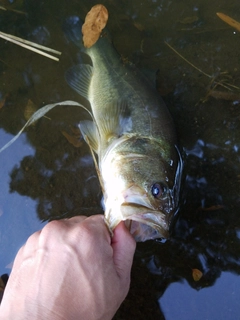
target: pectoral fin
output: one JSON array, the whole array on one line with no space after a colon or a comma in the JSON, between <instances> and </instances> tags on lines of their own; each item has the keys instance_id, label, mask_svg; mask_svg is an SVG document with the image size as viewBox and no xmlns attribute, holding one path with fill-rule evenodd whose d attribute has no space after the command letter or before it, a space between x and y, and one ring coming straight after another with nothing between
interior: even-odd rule
<instances>
[{"instance_id":1,"label":"pectoral fin","mask_svg":"<svg viewBox=\"0 0 240 320\"><path fill-rule=\"evenodd\" d=\"M98 116L98 126L100 135L102 140L109 141L114 138L117 138L126 133L131 131L132 127L131 113L130 112L127 105L127 102L123 100L114 101L107 106L105 110L99 118Z\"/></svg>"},{"instance_id":2,"label":"pectoral fin","mask_svg":"<svg viewBox=\"0 0 240 320\"><path fill-rule=\"evenodd\" d=\"M79 127L83 135L85 140L89 146L93 159L95 167L103 193L104 193L104 185L102 180L101 173L99 169L96 157L96 153L98 153L98 149L100 137L99 136L98 130L94 122L92 121L85 120L80 122Z\"/></svg>"},{"instance_id":3,"label":"pectoral fin","mask_svg":"<svg viewBox=\"0 0 240 320\"><path fill-rule=\"evenodd\" d=\"M92 78L93 72L93 67L89 65L85 64L80 64L74 66L67 70L66 75L65 73L65 78L69 86L73 89L80 95L87 99L88 100L89 99L88 94L89 86Z\"/></svg>"}]
</instances>

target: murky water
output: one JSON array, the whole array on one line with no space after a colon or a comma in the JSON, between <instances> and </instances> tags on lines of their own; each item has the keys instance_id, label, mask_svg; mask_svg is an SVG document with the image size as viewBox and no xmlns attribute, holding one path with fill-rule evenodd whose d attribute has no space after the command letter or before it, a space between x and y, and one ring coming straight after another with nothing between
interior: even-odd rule
<instances>
[{"instance_id":1,"label":"murky water","mask_svg":"<svg viewBox=\"0 0 240 320\"><path fill-rule=\"evenodd\" d=\"M177 320L238 319L240 310L239 298L240 292L240 216L239 208L240 195L240 132L239 128L240 112L240 92L236 87L240 87L239 52L240 33L226 24L216 16L216 12L222 12L240 21L238 1L165 0L145 1L108 0L100 2L108 7L110 15L108 26L113 36L114 44L120 54L132 61L144 72L157 71L157 88L171 111L176 124L185 165L182 189L180 214L172 231L172 237L164 243L153 241L138 245L134 262L130 293L114 319L156 319ZM0 274L10 272L11 264L17 251L30 234L42 227L45 220L79 214L101 213L101 194L93 164L88 149L83 143L76 148L65 137L77 136L76 125L82 114L77 108L62 107L51 112L33 126L29 127L14 144L0 155ZM9 11L0 11L0 30L62 51L60 62L55 62L0 39L0 101L6 103L0 103L0 142L2 146L24 125L27 112L46 104L69 99L81 102L79 97L65 84L64 73L75 61L78 50L65 39L61 25L68 15L84 15L96 1L52 1L5 1L0 3L14 9L24 11L27 15ZM203 274L199 282L193 279L194 269L200 270ZM165 42L169 43L182 57L168 47ZM187 63L182 56L192 64Z\"/></svg>"}]
</instances>

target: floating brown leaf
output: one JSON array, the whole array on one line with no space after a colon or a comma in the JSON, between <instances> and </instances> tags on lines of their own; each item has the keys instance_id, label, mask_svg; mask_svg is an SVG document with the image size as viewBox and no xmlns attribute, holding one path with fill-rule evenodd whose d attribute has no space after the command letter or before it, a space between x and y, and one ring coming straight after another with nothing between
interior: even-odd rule
<instances>
[{"instance_id":1,"label":"floating brown leaf","mask_svg":"<svg viewBox=\"0 0 240 320\"><path fill-rule=\"evenodd\" d=\"M89 49L99 38L102 30L106 25L108 18L108 12L105 6L99 4L94 6L93 6L86 16L85 21L82 27L83 39L84 46Z\"/></svg>"},{"instance_id":2,"label":"floating brown leaf","mask_svg":"<svg viewBox=\"0 0 240 320\"><path fill-rule=\"evenodd\" d=\"M216 13L218 17L231 26L237 30L240 31L240 23L228 16L223 13Z\"/></svg>"},{"instance_id":3,"label":"floating brown leaf","mask_svg":"<svg viewBox=\"0 0 240 320\"><path fill-rule=\"evenodd\" d=\"M192 269L192 276L194 280L194 281L198 281L202 278L203 274L199 269Z\"/></svg>"}]
</instances>

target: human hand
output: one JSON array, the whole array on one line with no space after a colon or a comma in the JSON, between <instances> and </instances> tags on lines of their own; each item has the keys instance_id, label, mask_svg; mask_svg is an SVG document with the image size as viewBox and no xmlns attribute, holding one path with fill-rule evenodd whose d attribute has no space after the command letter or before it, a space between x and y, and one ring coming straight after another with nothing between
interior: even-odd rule
<instances>
[{"instance_id":1,"label":"human hand","mask_svg":"<svg viewBox=\"0 0 240 320\"><path fill-rule=\"evenodd\" d=\"M130 282L130 274L136 243L122 222L116 227L112 240L101 215L88 217L78 216L67 220L51 221L42 230L33 234L19 251L14 262L13 268L5 291L0 309L0 319L16 320L43 319L59 320L84 319L90 320L111 319L128 293Z\"/></svg>"}]
</instances>

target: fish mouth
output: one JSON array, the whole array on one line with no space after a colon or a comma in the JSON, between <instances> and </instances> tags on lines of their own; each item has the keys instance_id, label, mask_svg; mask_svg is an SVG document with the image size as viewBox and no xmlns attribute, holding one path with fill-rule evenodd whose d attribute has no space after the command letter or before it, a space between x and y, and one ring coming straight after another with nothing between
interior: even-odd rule
<instances>
[{"instance_id":1,"label":"fish mouth","mask_svg":"<svg viewBox=\"0 0 240 320\"><path fill-rule=\"evenodd\" d=\"M169 197L160 203L159 203L157 209L153 206L146 193L143 189L135 185L132 185L128 188L117 197L110 197L106 199L105 220L110 230L113 230L121 221L125 221L125 224L129 231L137 242L145 242L143 241L162 238L167 239L169 236L169 229L173 212L174 209Z\"/></svg>"},{"instance_id":2,"label":"fish mouth","mask_svg":"<svg viewBox=\"0 0 240 320\"><path fill-rule=\"evenodd\" d=\"M154 210L144 206L138 205L134 203L125 203L121 205L121 218L111 219L110 220L105 217L106 222L110 230L112 230L117 226L120 221L125 221L125 224L131 234L137 242L143 242L147 240L151 240L156 239L163 238L167 239L169 236L169 222L166 216L163 212Z\"/></svg>"},{"instance_id":3,"label":"fish mouth","mask_svg":"<svg viewBox=\"0 0 240 320\"><path fill-rule=\"evenodd\" d=\"M129 231L137 242L143 242L147 240L159 239L160 238L165 238L165 239L169 237L169 224L166 220L166 216L162 212L147 212L147 213L131 215L125 219L125 224ZM149 207L148 210L149 211Z\"/></svg>"},{"instance_id":4,"label":"fish mouth","mask_svg":"<svg viewBox=\"0 0 240 320\"><path fill-rule=\"evenodd\" d=\"M163 229L159 230L159 227L156 228L153 226L145 223L147 222L142 222L134 220L125 220L125 225L128 229L130 233L134 238L136 242L144 242L148 240L161 239L166 239L170 236L168 231Z\"/></svg>"}]
</instances>

